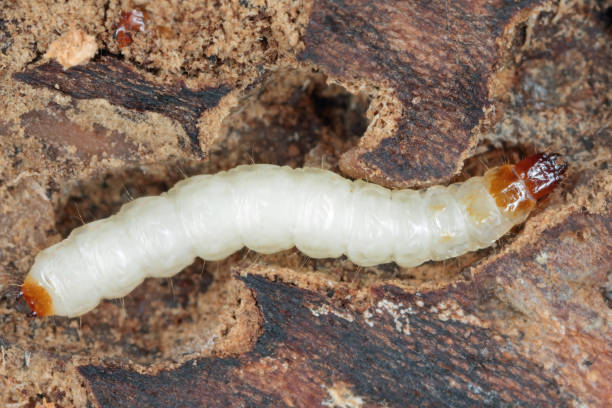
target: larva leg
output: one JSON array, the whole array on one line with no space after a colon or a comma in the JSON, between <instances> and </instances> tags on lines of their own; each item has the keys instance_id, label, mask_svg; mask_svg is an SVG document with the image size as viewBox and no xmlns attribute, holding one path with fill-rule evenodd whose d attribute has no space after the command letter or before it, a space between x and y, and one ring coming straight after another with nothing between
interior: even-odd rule
<instances>
[{"instance_id":1,"label":"larva leg","mask_svg":"<svg viewBox=\"0 0 612 408\"><path fill-rule=\"evenodd\" d=\"M39 253L22 287L23 296L35 314L76 316L93 309L102 298L123 297L147 276L170 277L191 263L197 255L206 260L221 259L245 245L259 252L270 253L296 246L310 257L330 257L345 254L357 265L366 266L394 260L402 266L414 266L430 259L438 260L450 258L489 245L526 218L538 199L547 195L561 180L566 168L557 155L538 154L522 161L515 166L507 165L489 170L484 176L446 187L433 187L423 192L405 190L392 192L384 188L360 181L352 182L328 171L313 169L294 170L268 165L243 166L212 176L198 176L179 183L165 195L137 199L124 206L117 215L76 228L67 239Z\"/></svg>"}]
</instances>

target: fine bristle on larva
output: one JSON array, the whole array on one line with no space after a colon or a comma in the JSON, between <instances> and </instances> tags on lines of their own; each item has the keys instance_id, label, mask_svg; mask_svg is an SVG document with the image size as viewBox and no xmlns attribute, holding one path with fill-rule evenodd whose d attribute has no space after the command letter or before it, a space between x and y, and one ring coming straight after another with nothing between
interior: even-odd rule
<instances>
[{"instance_id":1,"label":"fine bristle on larva","mask_svg":"<svg viewBox=\"0 0 612 408\"><path fill-rule=\"evenodd\" d=\"M53 302L50 295L44 287L39 284L32 278L28 276L25 280L21 288L21 294L32 311L32 316L49 316L54 314Z\"/></svg>"},{"instance_id":2,"label":"fine bristle on larva","mask_svg":"<svg viewBox=\"0 0 612 408\"><path fill-rule=\"evenodd\" d=\"M490 169L485 175L447 186L433 186L423 191L387 189L364 181L351 181L326 170L310 168L296 169L265 164L242 166L213 175L196 176L183 181L161 196L138 198L125 205L118 214L78 227L63 241L39 253L22 288L23 295L35 315L79 316L95 308L101 299L112 299L125 296L147 277L169 278L191 264L196 257L211 261L220 260L243 247L266 254L286 250L294 246L310 258L326 258L344 255L358 266L370 266L393 261L404 267L416 266L430 260L444 260L490 246L514 226L524 222L540 197L558 184L566 167L558 155L542 155L527 158L517 166L507 165Z\"/></svg>"}]
</instances>

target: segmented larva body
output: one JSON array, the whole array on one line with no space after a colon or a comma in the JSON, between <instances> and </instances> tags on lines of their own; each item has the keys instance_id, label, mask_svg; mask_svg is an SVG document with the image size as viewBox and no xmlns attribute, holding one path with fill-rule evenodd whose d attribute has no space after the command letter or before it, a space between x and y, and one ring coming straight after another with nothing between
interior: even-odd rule
<instances>
[{"instance_id":1,"label":"segmented larva body","mask_svg":"<svg viewBox=\"0 0 612 408\"><path fill-rule=\"evenodd\" d=\"M303 253L314 258L338 257L344 254L357 265L368 266L393 261L402 266L416 266L428 260L442 260L489 246L515 225L524 221L539 198L547 194L560 180L565 168L556 155L539 154L524 160L516 166L508 165L491 169L482 177L473 177L462 183L432 187L422 191L389 189L361 181L350 181L332 172L313 168L295 169L270 165L247 165L213 175L202 175L183 180L166 193L159 196L139 198L123 206L116 215L78 227L63 241L39 253L22 287L22 293L35 314L77 316L90 311L104 298L118 298L126 295L147 277L171 277L192 263L196 256L208 260L221 260L244 246L261 253L273 253L296 246Z\"/></svg>"}]
</instances>

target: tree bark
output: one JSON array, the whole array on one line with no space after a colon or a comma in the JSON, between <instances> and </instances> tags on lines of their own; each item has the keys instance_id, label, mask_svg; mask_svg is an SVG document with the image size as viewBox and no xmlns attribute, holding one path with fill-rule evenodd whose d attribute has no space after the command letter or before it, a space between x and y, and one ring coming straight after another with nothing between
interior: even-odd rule
<instances>
[{"instance_id":1,"label":"tree bark","mask_svg":"<svg viewBox=\"0 0 612 408\"><path fill-rule=\"evenodd\" d=\"M145 30L129 33L134 42L118 44L114 34L123 11L119 1L85 0L68 4L35 1L6 5L0 15L1 86L0 149L0 290L1 406L97 406L332 406L336 407L475 406L604 406L612 404L612 263L610 82L612 57L609 7L598 2L574 4L541 0L425 1L412 2L344 0L281 1L266 5L251 0L212 4L188 1L179 7L164 1L143 5ZM485 168L546 150L558 151L569 164L568 177L551 197L539 204L531 218L492 247L448 261L428 263L413 269L390 264L360 269L345 259L310 260L294 250L266 256L243 251L217 263L198 262L171 280L149 280L120 302L107 301L81 319L28 319L15 295L36 254L82 223L108 216L133 197L161 193L188 174L210 173L250 162L322 167L393 188L422 187L482 174ZM66 69L42 57L49 44L72 25L96 37L99 54L86 64Z\"/></svg>"}]
</instances>

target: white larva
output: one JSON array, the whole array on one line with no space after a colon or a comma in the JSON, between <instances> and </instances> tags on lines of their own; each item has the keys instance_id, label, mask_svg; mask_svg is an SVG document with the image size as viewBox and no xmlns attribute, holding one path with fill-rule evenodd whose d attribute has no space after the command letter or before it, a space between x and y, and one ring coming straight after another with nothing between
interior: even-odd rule
<instances>
[{"instance_id":1,"label":"white larva","mask_svg":"<svg viewBox=\"0 0 612 408\"><path fill-rule=\"evenodd\" d=\"M477 177L446 187L436 186L422 191L389 189L361 181L350 181L332 172L311 168L297 169L262 164L242 166L213 175L202 175L183 180L166 193L159 196L139 198L123 206L116 215L75 228L65 240L39 253L21 290L35 314L77 316L92 310L101 300L125 296L147 277L171 277L192 263L196 256L208 260L221 260L244 246L261 253L273 253L296 246L303 253L314 258L338 257L344 254L357 265L368 266L393 261L402 266L416 266L430 259L441 260L489 246L513 226L525 220L536 200L525 183L511 165L516 180L505 181L505 190L495 188L495 182L509 175L496 170L507 166L490 170L484 177ZM518 196L513 200L499 201L515 183L528 205L517 209Z\"/></svg>"}]
</instances>

